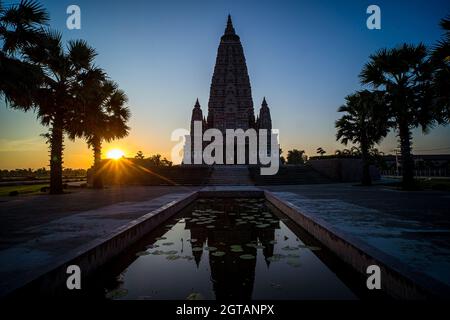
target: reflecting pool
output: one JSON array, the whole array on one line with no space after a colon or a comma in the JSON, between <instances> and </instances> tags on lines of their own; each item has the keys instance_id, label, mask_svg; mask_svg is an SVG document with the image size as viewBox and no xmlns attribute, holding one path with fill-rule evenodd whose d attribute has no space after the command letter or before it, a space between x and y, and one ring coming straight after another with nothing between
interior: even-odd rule
<instances>
[{"instance_id":1,"label":"reflecting pool","mask_svg":"<svg viewBox=\"0 0 450 320\"><path fill-rule=\"evenodd\" d=\"M126 253L111 263L96 279L106 299L235 299L239 300L262 299L357 299L356 295L321 256L324 249L302 233L296 225L263 199L243 198L206 198L197 200L191 205L161 225Z\"/></svg>"}]
</instances>

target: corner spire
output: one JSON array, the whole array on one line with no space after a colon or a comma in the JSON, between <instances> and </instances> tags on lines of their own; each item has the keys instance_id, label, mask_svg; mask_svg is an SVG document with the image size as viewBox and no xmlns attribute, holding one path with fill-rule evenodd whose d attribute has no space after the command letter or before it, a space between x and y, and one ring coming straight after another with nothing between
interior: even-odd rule
<instances>
[{"instance_id":1,"label":"corner spire","mask_svg":"<svg viewBox=\"0 0 450 320\"><path fill-rule=\"evenodd\" d=\"M262 103L262 107L267 107L268 105L266 101L266 99L264 96Z\"/></svg>"},{"instance_id":2,"label":"corner spire","mask_svg":"<svg viewBox=\"0 0 450 320\"><path fill-rule=\"evenodd\" d=\"M200 108L200 106L198 98L197 97L196 102L194 108Z\"/></svg>"},{"instance_id":3,"label":"corner spire","mask_svg":"<svg viewBox=\"0 0 450 320\"><path fill-rule=\"evenodd\" d=\"M235 31L232 23L231 15L229 13L228 17L227 24L224 35L235 35Z\"/></svg>"}]
</instances>

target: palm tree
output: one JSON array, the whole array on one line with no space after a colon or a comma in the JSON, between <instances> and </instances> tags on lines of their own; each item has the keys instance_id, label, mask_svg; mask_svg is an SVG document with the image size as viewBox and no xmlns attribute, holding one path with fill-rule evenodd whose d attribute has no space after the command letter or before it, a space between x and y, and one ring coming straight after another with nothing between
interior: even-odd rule
<instances>
[{"instance_id":1,"label":"palm tree","mask_svg":"<svg viewBox=\"0 0 450 320\"><path fill-rule=\"evenodd\" d=\"M140 149L135 156L134 158L138 160L144 160L145 158L143 153Z\"/></svg>"},{"instance_id":2,"label":"palm tree","mask_svg":"<svg viewBox=\"0 0 450 320\"><path fill-rule=\"evenodd\" d=\"M322 158L323 156L326 152L322 147L318 147L316 151L316 153L320 155Z\"/></svg>"},{"instance_id":3,"label":"palm tree","mask_svg":"<svg viewBox=\"0 0 450 320\"><path fill-rule=\"evenodd\" d=\"M350 152L352 156L361 156L361 151L358 147L354 146L353 145L350 149Z\"/></svg>"},{"instance_id":4,"label":"palm tree","mask_svg":"<svg viewBox=\"0 0 450 320\"><path fill-rule=\"evenodd\" d=\"M69 137L74 137L70 133L75 130L77 124L74 120L79 118L80 106L80 82L91 72L93 61L96 55L95 50L82 40L69 41L66 51L64 50L61 39L61 34L50 31L45 31L45 40L38 46L29 46L24 49L24 53L27 59L32 63L39 66L45 73L43 85L38 89L33 97L33 104L37 111L37 115L42 124L49 127L50 159L50 194L59 194L63 192L62 175L64 133L69 133Z\"/></svg>"},{"instance_id":5,"label":"palm tree","mask_svg":"<svg viewBox=\"0 0 450 320\"><path fill-rule=\"evenodd\" d=\"M103 185L99 170L101 166L101 150L103 141L109 142L115 139L119 139L127 136L129 132L129 128L126 124L130 117L130 111L126 105L127 101L127 96L114 82L103 79L99 70L91 69L94 76L94 81L85 81L81 86L81 91L83 110L80 121L74 121L80 126L71 133L71 137L82 136L86 138L88 144L92 149L94 154L93 175L93 188L102 188Z\"/></svg>"},{"instance_id":6,"label":"palm tree","mask_svg":"<svg viewBox=\"0 0 450 320\"><path fill-rule=\"evenodd\" d=\"M436 115L432 107L430 92L431 67L428 62L427 49L423 44L415 45L405 44L397 48L391 49L383 49L370 56L369 62L364 66L360 75L361 83L370 85L382 93L389 116L395 120L395 127L398 131L400 143L403 167L403 185L405 189L411 188L414 182L414 164L411 151L412 129L421 126L425 134L434 123Z\"/></svg>"},{"instance_id":7,"label":"palm tree","mask_svg":"<svg viewBox=\"0 0 450 320\"><path fill-rule=\"evenodd\" d=\"M0 53L0 88L0 96L3 96L10 107L27 111L32 108L33 101L32 97L36 89L41 85L43 78L42 70L37 66L30 63L22 58L23 51L26 47L40 44L43 36L42 27L48 22L49 18L47 11L35 1L22 1L18 4L12 5L4 9L0 1L0 39L3 44Z\"/></svg>"},{"instance_id":8,"label":"palm tree","mask_svg":"<svg viewBox=\"0 0 450 320\"><path fill-rule=\"evenodd\" d=\"M294 150L289 150L287 156L287 163L290 164L304 164L306 156L305 157L305 152L304 150L292 149Z\"/></svg>"},{"instance_id":9,"label":"palm tree","mask_svg":"<svg viewBox=\"0 0 450 320\"><path fill-rule=\"evenodd\" d=\"M441 20L440 24L445 33L443 39L439 41L434 47L431 57L431 61L434 71L433 78L434 101L438 111L442 111L440 119L440 123L448 123L450 120L450 16Z\"/></svg>"},{"instance_id":10,"label":"palm tree","mask_svg":"<svg viewBox=\"0 0 450 320\"><path fill-rule=\"evenodd\" d=\"M354 93L346 97L346 104L340 107L337 111L346 113L337 121L335 125L337 129L336 139L341 141L345 146L350 142L359 145L363 164L362 185L371 185L370 166L370 157L369 152L373 145L380 142L382 138L388 134L387 118L382 108L383 105L381 95L377 92L372 92L365 90Z\"/></svg>"}]
</instances>

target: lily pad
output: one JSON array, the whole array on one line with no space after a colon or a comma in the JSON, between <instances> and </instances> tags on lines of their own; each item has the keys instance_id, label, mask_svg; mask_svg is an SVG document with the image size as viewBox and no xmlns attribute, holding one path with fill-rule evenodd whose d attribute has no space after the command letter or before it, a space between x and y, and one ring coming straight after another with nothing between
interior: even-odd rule
<instances>
[{"instance_id":1,"label":"lily pad","mask_svg":"<svg viewBox=\"0 0 450 320\"><path fill-rule=\"evenodd\" d=\"M217 249L218 248L211 246L207 246L209 247L205 247L204 250L209 251L216 251Z\"/></svg>"},{"instance_id":2,"label":"lily pad","mask_svg":"<svg viewBox=\"0 0 450 320\"><path fill-rule=\"evenodd\" d=\"M273 256L269 257L266 259L266 260L270 262L275 262L280 260L280 258Z\"/></svg>"},{"instance_id":3,"label":"lily pad","mask_svg":"<svg viewBox=\"0 0 450 320\"><path fill-rule=\"evenodd\" d=\"M283 247L282 250L289 251L293 251L299 249L296 247L292 247L288 245L288 246Z\"/></svg>"},{"instance_id":4,"label":"lily pad","mask_svg":"<svg viewBox=\"0 0 450 320\"><path fill-rule=\"evenodd\" d=\"M204 299L202 295L199 293L191 293L191 295L190 293L186 299L189 300L202 300Z\"/></svg>"},{"instance_id":5,"label":"lily pad","mask_svg":"<svg viewBox=\"0 0 450 320\"><path fill-rule=\"evenodd\" d=\"M201 247L193 247L192 250L194 252L198 252L203 251L203 248Z\"/></svg>"},{"instance_id":6,"label":"lily pad","mask_svg":"<svg viewBox=\"0 0 450 320\"><path fill-rule=\"evenodd\" d=\"M217 252L213 252L212 255L217 257L224 256L226 253L222 251L215 251Z\"/></svg>"},{"instance_id":7,"label":"lily pad","mask_svg":"<svg viewBox=\"0 0 450 320\"><path fill-rule=\"evenodd\" d=\"M165 258L168 260L176 260L180 258L180 256L176 255L169 255Z\"/></svg>"},{"instance_id":8,"label":"lily pad","mask_svg":"<svg viewBox=\"0 0 450 320\"><path fill-rule=\"evenodd\" d=\"M299 261L295 259L289 259L287 262L287 264L293 267L300 267L301 265Z\"/></svg>"},{"instance_id":9,"label":"lily pad","mask_svg":"<svg viewBox=\"0 0 450 320\"><path fill-rule=\"evenodd\" d=\"M238 256L241 258L239 259L248 260L255 259L255 256L250 254L245 254Z\"/></svg>"},{"instance_id":10,"label":"lily pad","mask_svg":"<svg viewBox=\"0 0 450 320\"><path fill-rule=\"evenodd\" d=\"M125 296L128 294L128 290L123 288L119 288L112 290L106 293L105 297L108 299L117 299Z\"/></svg>"}]
</instances>

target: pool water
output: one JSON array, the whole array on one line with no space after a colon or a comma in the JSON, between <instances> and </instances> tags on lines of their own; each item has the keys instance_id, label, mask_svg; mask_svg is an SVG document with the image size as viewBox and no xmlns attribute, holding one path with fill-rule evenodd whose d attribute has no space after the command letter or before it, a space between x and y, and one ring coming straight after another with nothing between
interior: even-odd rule
<instances>
[{"instance_id":1,"label":"pool water","mask_svg":"<svg viewBox=\"0 0 450 320\"><path fill-rule=\"evenodd\" d=\"M238 198L207 198L197 200L191 205L161 225L121 258L115 260L101 276L101 285L105 297L111 299L237 299L241 300L260 299L357 299L355 293L319 257L323 248L293 231L295 227L290 220L268 204L264 199Z\"/></svg>"}]
</instances>

